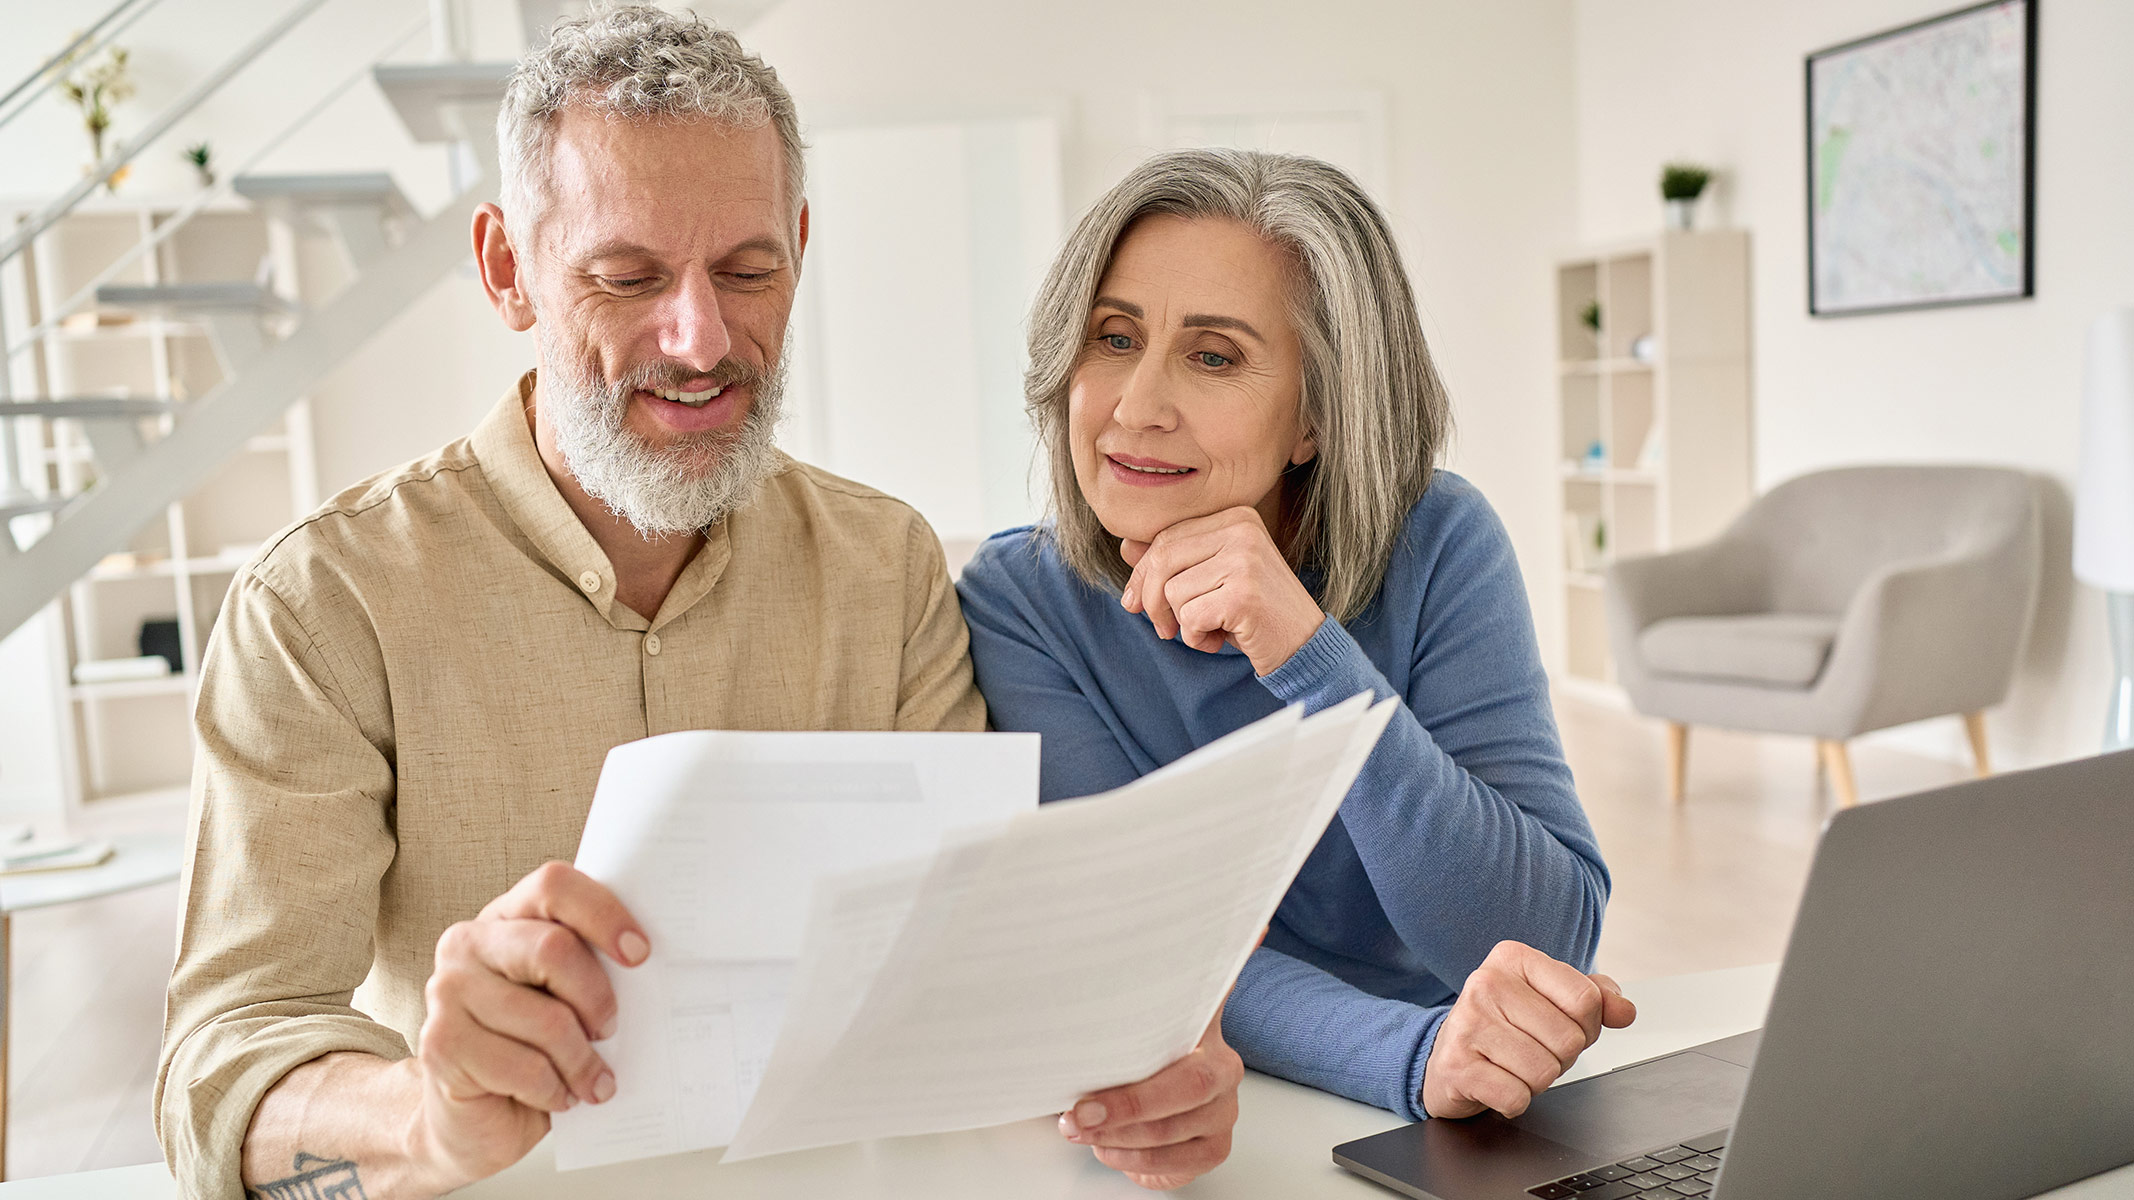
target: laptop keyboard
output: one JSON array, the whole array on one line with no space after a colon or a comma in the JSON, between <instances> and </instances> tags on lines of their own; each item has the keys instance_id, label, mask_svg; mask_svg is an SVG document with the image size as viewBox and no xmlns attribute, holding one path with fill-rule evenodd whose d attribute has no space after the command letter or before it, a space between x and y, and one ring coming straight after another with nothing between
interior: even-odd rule
<instances>
[{"instance_id":1,"label":"laptop keyboard","mask_svg":"<svg viewBox=\"0 0 2134 1200\"><path fill-rule=\"evenodd\" d=\"M1529 1188L1527 1193L1542 1200L1675 1200L1708 1195L1716 1181L1729 1131L1721 1130L1682 1143Z\"/></svg>"}]
</instances>

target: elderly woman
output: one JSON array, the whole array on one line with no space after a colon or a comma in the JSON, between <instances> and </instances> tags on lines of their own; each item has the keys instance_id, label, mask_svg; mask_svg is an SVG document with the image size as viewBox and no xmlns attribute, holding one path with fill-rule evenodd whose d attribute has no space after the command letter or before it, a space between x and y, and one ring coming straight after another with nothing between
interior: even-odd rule
<instances>
[{"instance_id":1,"label":"elderly woman","mask_svg":"<svg viewBox=\"0 0 2134 1200\"><path fill-rule=\"evenodd\" d=\"M1247 1065L1414 1117L1518 1112L1630 1007L1606 977L1588 975L1610 882L1560 749L1521 579L1504 529L1474 485L1432 465L1449 432L1449 412L1385 218L1351 179L1321 161L1249 152L1200 150L1165 153L1140 166L1084 217L1045 283L1033 313L1027 397L1051 460L1052 520L987 540L959 584L978 678L997 728L1042 733L1042 796L1048 800L1113 789L1289 703L1315 711L1363 691L1405 702L1281 905L1200 1053L1218 1065L1233 1047ZM1209 1141L1227 1149L1235 1083L1196 1088L1150 1084L1083 1102L1060 1125L1105 1161L1166 1184L1205 1168Z\"/></svg>"}]
</instances>

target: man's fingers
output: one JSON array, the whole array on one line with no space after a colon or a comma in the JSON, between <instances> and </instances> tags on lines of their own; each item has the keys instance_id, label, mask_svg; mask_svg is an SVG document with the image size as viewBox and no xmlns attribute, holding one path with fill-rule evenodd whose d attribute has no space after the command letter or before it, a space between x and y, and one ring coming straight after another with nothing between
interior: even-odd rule
<instances>
[{"instance_id":1,"label":"man's fingers","mask_svg":"<svg viewBox=\"0 0 2134 1200\"><path fill-rule=\"evenodd\" d=\"M468 1101L490 1096L507 1097L529 1107L549 1112L562 1111L572 1103L570 1091L548 1058L534 1048L498 1034L471 1021L459 1021L425 1029L421 1055L425 1069L453 1100Z\"/></svg>"},{"instance_id":2,"label":"man's fingers","mask_svg":"<svg viewBox=\"0 0 2134 1200\"><path fill-rule=\"evenodd\" d=\"M1081 1134L1079 1140L1089 1145L1117 1148L1157 1148L1186 1142L1218 1133L1227 1133L1236 1123L1239 1102L1234 1092L1224 1092L1208 1103L1184 1113L1149 1121L1133 1122L1112 1121Z\"/></svg>"},{"instance_id":3,"label":"man's fingers","mask_svg":"<svg viewBox=\"0 0 2134 1200\"><path fill-rule=\"evenodd\" d=\"M1127 1174L1143 1187L1160 1188L1175 1187L1216 1167L1226 1159L1231 1147L1231 1135L1226 1132L1174 1145L1150 1149L1095 1147L1092 1152L1100 1163Z\"/></svg>"},{"instance_id":4,"label":"man's fingers","mask_svg":"<svg viewBox=\"0 0 2134 1200\"><path fill-rule=\"evenodd\" d=\"M528 918L556 922L626 966L636 966L649 954L649 940L621 901L605 886L567 864L555 860L536 869L482 910L482 918Z\"/></svg>"},{"instance_id":5,"label":"man's fingers","mask_svg":"<svg viewBox=\"0 0 2134 1200\"><path fill-rule=\"evenodd\" d=\"M603 1059L594 1051L576 1014L565 1004L551 996L486 973L472 973L462 988L465 1012L473 1021L495 1034L529 1046L544 1055L577 1100L600 1103L613 1094L613 1080Z\"/></svg>"},{"instance_id":6,"label":"man's fingers","mask_svg":"<svg viewBox=\"0 0 2134 1200\"><path fill-rule=\"evenodd\" d=\"M440 975L451 965L492 972L508 981L546 990L577 1014L586 1036L594 1041L613 1035L618 1010L612 987L587 944L562 925L534 919L466 921L449 929L439 947Z\"/></svg>"},{"instance_id":7,"label":"man's fingers","mask_svg":"<svg viewBox=\"0 0 2134 1200\"><path fill-rule=\"evenodd\" d=\"M1606 1028L1623 1028L1633 1023L1636 1017L1636 1005L1623 994L1619 985L1610 976L1597 974L1590 977L1604 994L1602 1022Z\"/></svg>"},{"instance_id":8,"label":"man's fingers","mask_svg":"<svg viewBox=\"0 0 2134 1200\"><path fill-rule=\"evenodd\" d=\"M1086 1133L1108 1125L1150 1122L1190 1111L1209 1103L1224 1091L1234 1091L1242 1074L1242 1063L1226 1047L1219 1053L1198 1049L1139 1083L1095 1093L1078 1102L1068 1115L1073 1125Z\"/></svg>"}]
</instances>

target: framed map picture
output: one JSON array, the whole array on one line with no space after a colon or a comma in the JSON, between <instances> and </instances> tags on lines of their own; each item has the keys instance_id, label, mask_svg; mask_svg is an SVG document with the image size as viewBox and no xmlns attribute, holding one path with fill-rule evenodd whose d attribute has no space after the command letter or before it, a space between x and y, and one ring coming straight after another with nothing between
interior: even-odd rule
<instances>
[{"instance_id":1,"label":"framed map picture","mask_svg":"<svg viewBox=\"0 0 2134 1200\"><path fill-rule=\"evenodd\" d=\"M2012 299L2033 295L2034 118L2037 0L1997 0L1811 54L1806 61L1810 313L1836 315Z\"/></svg>"}]
</instances>

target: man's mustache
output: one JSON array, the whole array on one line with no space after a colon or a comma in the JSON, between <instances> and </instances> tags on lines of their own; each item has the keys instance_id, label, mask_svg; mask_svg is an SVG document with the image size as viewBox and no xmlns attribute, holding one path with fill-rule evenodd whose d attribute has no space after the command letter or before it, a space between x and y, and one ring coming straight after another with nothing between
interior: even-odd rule
<instances>
[{"instance_id":1,"label":"man's mustache","mask_svg":"<svg viewBox=\"0 0 2134 1200\"><path fill-rule=\"evenodd\" d=\"M762 383L767 373L762 369L739 358L729 357L722 359L708 372L667 360L644 363L632 369L616 386L618 391L626 395L633 390L678 390L691 383L701 382L708 378L713 385L722 388L730 386L752 386Z\"/></svg>"}]
</instances>

